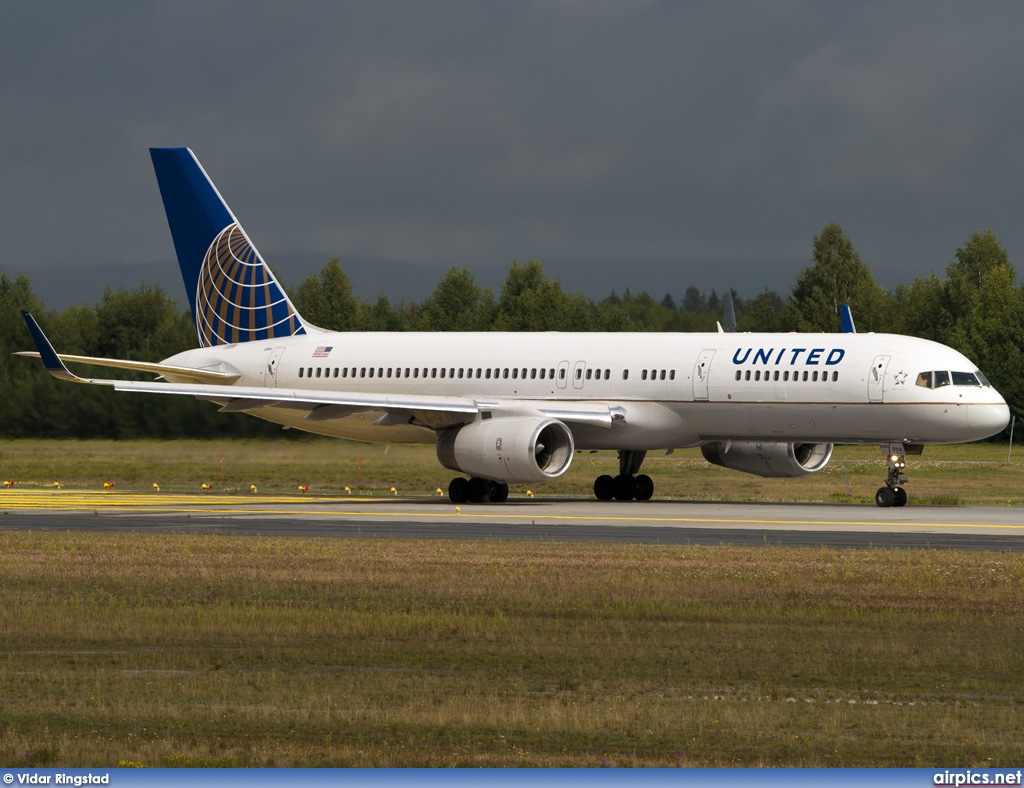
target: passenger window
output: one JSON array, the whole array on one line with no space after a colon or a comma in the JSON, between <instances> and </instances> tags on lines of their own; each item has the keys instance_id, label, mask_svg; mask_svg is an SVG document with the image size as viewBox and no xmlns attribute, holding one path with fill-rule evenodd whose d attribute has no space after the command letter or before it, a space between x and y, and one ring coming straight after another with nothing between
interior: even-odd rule
<instances>
[{"instance_id":1,"label":"passenger window","mask_svg":"<svg viewBox=\"0 0 1024 788\"><path fill-rule=\"evenodd\" d=\"M537 371L535 367L530 370L530 378L532 379L536 379L537 375Z\"/></svg>"},{"instance_id":2,"label":"passenger window","mask_svg":"<svg viewBox=\"0 0 1024 788\"><path fill-rule=\"evenodd\" d=\"M783 382L788 382L789 378L789 372L788 370L783 372Z\"/></svg>"},{"instance_id":3,"label":"passenger window","mask_svg":"<svg viewBox=\"0 0 1024 788\"><path fill-rule=\"evenodd\" d=\"M576 369L575 374L575 378L579 381L582 377L582 370L580 369Z\"/></svg>"},{"instance_id":4,"label":"passenger window","mask_svg":"<svg viewBox=\"0 0 1024 788\"><path fill-rule=\"evenodd\" d=\"M761 375L760 370L756 370L754 373L754 378L755 382L760 381L760 377Z\"/></svg>"},{"instance_id":5,"label":"passenger window","mask_svg":"<svg viewBox=\"0 0 1024 788\"><path fill-rule=\"evenodd\" d=\"M313 368L307 368L307 377L312 378L313 376Z\"/></svg>"},{"instance_id":6,"label":"passenger window","mask_svg":"<svg viewBox=\"0 0 1024 788\"><path fill-rule=\"evenodd\" d=\"M369 378L373 378L374 376L374 368L369 368L368 373L369 371Z\"/></svg>"},{"instance_id":7,"label":"passenger window","mask_svg":"<svg viewBox=\"0 0 1024 788\"><path fill-rule=\"evenodd\" d=\"M671 380L675 380L675 370L671 370L669 373L669 379Z\"/></svg>"},{"instance_id":8,"label":"passenger window","mask_svg":"<svg viewBox=\"0 0 1024 788\"><path fill-rule=\"evenodd\" d=\"M339 375L339 368L334 368L333 373L333 377L338 379Z\"/></svg>"},{"instance_id":9,"label":"passenger window","mask_svg":"<svg viewBox=\"0 0 1024 788\"><path fill-rule=\"evenodd\" d=\"M629 371L628 369L624 369L622 375L622 379L624 380L628 380L629 375Z\"/></svg>"},{"instance_id":10,"label":"passenger window","mask_svg":"<svg viewBox=\"0 0 1024 788\"><path fill-rule=\"evenodd\" d=\"M564 369L560 369L559 372L559 379L565 380L566 370Z\"/></svg>"},{"instance_id":11,"label":"passenger window","mask_svg":"<svg viewBox=\"0 0 1024 788\"><path fill-rule=\"evenodd\" d=\"M661 380L665 380L666 378L666 372L665 370L661 370L659 375L659 379Z\"/></svg>"},{"instance_id":12,"label":"passenger window","mask_svg":"<svg viewBox=\"0 0 1024 788\"><path fill-rule=\"evenodd\" d=\"M299 378L303 378L304 376L304 368L299 367Z\"/></svg>"},{"instance_id":13,"label":"passenger window","mask_svg":"<svg viewBox=\"0 0 1024 788\"><path fill-rule=\"evenodd\" d=\"M746 369L745 374L745 381L750 381L751 379L751 371Z\"/></svg>"},{"instance_id":14,"label":"passenger window","mask_svg":"<svg viewBox=\"0 0 1024 788\"><path fill-rule=\"evenodd\" d=\"M509 368L504 368L502 374L503 379L508 379L509 375Z\"/></svg>"},{"instance_id":15,"label":"passenger window","mask_svg":"<svg viewBox=\"0 0 1024 788\"><path fill-rule=\"evenodd\" d=\"M805 371L803 371L803 382L807 382L808 380L808 373L805 369Z\"/></svg>"},{"instance_id":16,"label":"passenger window","mask_svg":"<svg viewBox=\"0 0 1024 788\"><path fill-rule=\"evenodd\" d=\"M591 369L587 369L586 374L586 379L588 380L592 379L592 373L593 371Z\"/></svg>"},{"instance_id":17,"label":"passenger window","mask_svg":"<svg viewBox=\"0 0 1024 788\"><path fill-rule=\"evenodd\" d=\"M779 381L780 375L779 371L778 370L774 371L773 376L774 381Z\"/></svg>"},{"instance_id":18,"label":"passenger window","mask_svg":"<svg viewBox=\"0 0 1024 788\"><path fill-rule=\"evenodd\" d=\"M490 380L491 376L491 369L487 368L485 372L485 378Z\"/></svg>"},{"instance_id":19,"label":"passenger window","mask_svg":"<svg viewBox=\"0 0 1024 788\"><path fill-rule=\"evenodd\" d=\"M837 382L838 378L838 371L833 371L832 374L832 380L833 382Z\"/></svg>"},{"instance_id":20,"label":"passenger window","mask_svg":"<svg viewBox=\"0 0 1024 788\"><path fill-rule=\"evenodd\" d=\"M735 379L736 381L740 381L742 376L741 370L737 370L735 374Z\"/></svg>"},{"instance_id":21,"label":"passenger window","mask_svg":"<svg viewBox=\"0 0 1024 788\"><path fill-rule=\"evenodd\" d=\"M646 381L647 377L647 370L643 369L641 373L641 379Z\"/></svg>"},{"instance_id":22,"label":"passenger window","mask_svg":"<svg viewBox=\"0 0 1024 788\"><path fill-rule=\"evenodd\" d=\"M546 369L541 367L540 372L540 379L544 380L546 377Z\"/></svg>"},{"instance_id":23,"label":"passenger window","mask_svg":"<svg viewBox=\"0 0 1024 788\"><path fill-rule=\"evenodd\" d=\"M513 368L512 371L512 378L517 380L518 376L518 368Z\"/></svg>"},{"instance_id":24,"label":"passenger window","mask_svg":"<svg viewBox=\"0 0 1024 788\"><path fill-rule=\"evenodd\" d=\"M818 380L818 372L816 369L812 374L812 382L817 382Z\"/></svg>"}]
</instances>

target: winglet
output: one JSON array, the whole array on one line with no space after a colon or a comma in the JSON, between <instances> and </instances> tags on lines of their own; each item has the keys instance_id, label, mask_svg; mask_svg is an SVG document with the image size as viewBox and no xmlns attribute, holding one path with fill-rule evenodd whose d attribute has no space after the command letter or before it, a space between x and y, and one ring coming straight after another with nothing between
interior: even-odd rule
<instances>
[{"instance_id":1,"label":"winglet","mask_svg":"<svg viewBox=\"0 0 1024 788\"><path fill-rule=\"evenodd\" d=\"M75 382L86 382L69 371L59 357L34 318L28 311L22 310L22 314L46 368L54 377Z\"/></svg>"},{"instance_id":2,"label":"winglet","mask_svg":"<svg viewBox=\"0 0 1024 788\"><path fill-rule=\"evenodd\" d=\"M856 333L856 330L851 310L848 304L842 303L840 307L841 329L842 333Z\"/></svg>"}]
</instances>

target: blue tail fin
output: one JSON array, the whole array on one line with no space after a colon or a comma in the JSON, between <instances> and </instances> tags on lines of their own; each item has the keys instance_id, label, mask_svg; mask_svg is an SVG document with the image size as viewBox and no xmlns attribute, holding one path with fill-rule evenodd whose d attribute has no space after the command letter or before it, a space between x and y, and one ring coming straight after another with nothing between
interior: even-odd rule
<instances>
[{"instance_id":1,"label":"blue tail fin","mask_svg":"<svg viewBox=\"0 0 1024 788\"><path fill-rule=\"evenodd\" d=\"M251 242L192 152L187 148L151 148L150 152L201 346L254 341L306 333L306 327L282 288Z\"/></svg>"}]
</instances>

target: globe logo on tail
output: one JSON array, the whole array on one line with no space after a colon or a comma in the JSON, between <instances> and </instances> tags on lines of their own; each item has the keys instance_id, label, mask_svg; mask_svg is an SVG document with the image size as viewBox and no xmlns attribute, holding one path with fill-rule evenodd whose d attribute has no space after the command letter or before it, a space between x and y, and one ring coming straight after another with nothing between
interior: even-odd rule
<instances>
[{"instance_id":1,"label":"globe logo on tail","mask_svg":"<svg viewBox=\"0 0 1024 788\"><path fill-rule=\"evenodd\" d=\"M198 281L196 299L196 323L201 346L209 346L263 340L306 333L299 317L277 280L262 260L238 224L232 222L215 237L204 258Z\"/></svg>"}]
</instances>

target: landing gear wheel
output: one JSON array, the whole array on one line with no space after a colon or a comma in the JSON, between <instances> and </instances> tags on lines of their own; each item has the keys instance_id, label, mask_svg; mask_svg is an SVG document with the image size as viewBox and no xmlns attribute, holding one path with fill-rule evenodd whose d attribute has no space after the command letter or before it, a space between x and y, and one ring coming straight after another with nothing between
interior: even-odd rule
<instances>
[{"instance_id":1,"label":"landing gear wheel","mask_svg":"<svg viewBox=\"0 0 1024 788\"><path fill-rule=\"evenodd\" d=\"M507 483L497 482L492 481L490 484L490 501L494 503L502 503L508 500L509 488Z\"/></svg>"},{"instance_id":2,"label":"landing gear wheel","mask_svg":"<svg viewBox=\"0 0 1024 788\"><path fill-rule=\"evenodd\" d=\"M648 475L640 474L635 477L634 482L634 492L636 500L641 501L646 501L652 498L654 490L654 485L653 481Z\"/></svg>"},{"instance_id":3,"label":"landing gear wheel","mask_svg":"<svg viewBox=\"0 0 1024 788\"><path fill-rule=\"evenodd\" d=\"M906 490L901 487L893 488L894 496L893 506L898 507L902 507L906 505L908 498Z\"/></svg>"},{"instance_id":4,"label":"landing gear wheel","mask_svg":"<svg viewBox=\"0 0 1024 788\"><path fill-rule=\"evenodd\" d=\"M880 507L887 508L893 506L896 501L896 493L893 488L885 486L878 489L875 496L876 504Z\"/></svg>"},{"instance_id":5,"label":"landing gear wheel","mask_svg":"<svg viewBox=\"0 0 1024 788\"><path fill-rule=\"evenodd\" d=\"M635 477L631 474L620 474L613 479L613 496L616 500L623 501L631 500L636 496L635 481Z\"/></svg>"},{"instance_id":6,"label":"landing gear wheel","mask_svg":"<svg viewBox=\"0 0 1024 788\"><path fill-rule=\"evenodd\" d=\"M474 503L482 503L491 500L491 481L478 477L472 477L468 483L468 500Z\"/></svg>"},{"instance_id":7,"label":"landing gear wheel","mask_svg":"<svg viewBox=\"0 0 1024 788\"><path fill-rule=\"evenodd\" d=\"M605 474L596 478L594 485L594 493L597 499L604 501L611 500L614 496L614 480L612 476Z\"/></svg>"},{"instance_id":8,"label":"landing gear wheel","mask_svg":"<svg viewBox=\"0 0 1024 788\"><path fill-rule=\"evenodd\" d=\"M461 477L456 477L450 481L448 488L448 496L452 503L458 504L465 503L469 500L470 490L470 485L469 480Z\"/></svg>"}]
</instances>

